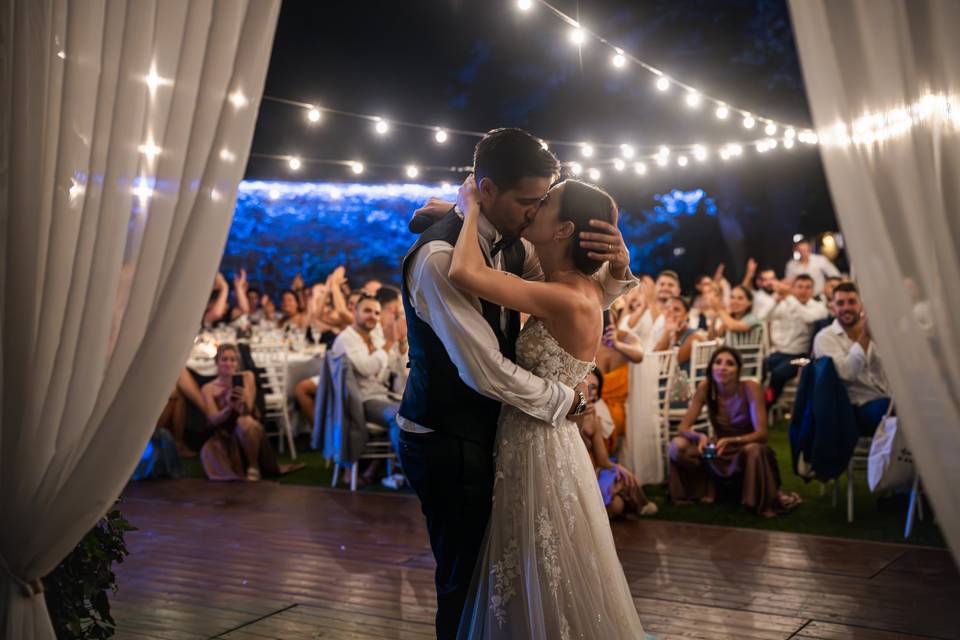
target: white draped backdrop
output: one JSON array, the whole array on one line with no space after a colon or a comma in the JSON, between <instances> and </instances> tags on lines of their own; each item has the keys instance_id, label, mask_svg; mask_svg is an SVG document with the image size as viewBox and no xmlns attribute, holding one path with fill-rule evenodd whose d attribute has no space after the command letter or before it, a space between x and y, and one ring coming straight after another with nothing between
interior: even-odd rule
<instances>
[{"instance_id":1,"label":"white draped backdrop","mask_svg":"<svg viewBox=\"0 0 960 640\"><path fill-rule=\"evenodd\" d=\"M250 146L274 35L280 0L2 0L0 32L0 374L0 637L21 640L54 638L42 595L35 594L38 579L53 569L114 502L132 472L187 355L223 249Z\"/></svg>"},{"instance_id":2,"label":"white draped backdrop","mask_svg":"<svg viewBox=\"0 0 960 640\"><path fill-rule=\"evenodd\" d=\"M827 135L820 148L833 200L865 303L870 329L879 347L904 429L924 486L955 559L960 557L960 312L960 36L960 2L954 0L791 0L790 8L815 128ZM866 114L881 113L882 117L860 120ZM845 132L835 126L846 122Z\"/></svg>"}]
</instances>

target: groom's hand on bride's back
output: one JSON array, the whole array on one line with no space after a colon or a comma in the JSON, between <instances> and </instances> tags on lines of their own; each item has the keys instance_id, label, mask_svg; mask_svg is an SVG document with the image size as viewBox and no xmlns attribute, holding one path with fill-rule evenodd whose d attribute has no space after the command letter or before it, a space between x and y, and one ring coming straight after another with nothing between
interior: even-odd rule
<instances>
[{"instance_id":1,"label":"groom's hand on bride's back","mask_svg":"<svg viewBox=\"0 0 960 640\"><path fill-rule=\"evenodd\" d=\"M419 234L424 232L428 228L447 213L454 207L454 203L437 198L430 198L423 206L415 210L407 226L411 232Z\"/></svg>"}]
</instances>

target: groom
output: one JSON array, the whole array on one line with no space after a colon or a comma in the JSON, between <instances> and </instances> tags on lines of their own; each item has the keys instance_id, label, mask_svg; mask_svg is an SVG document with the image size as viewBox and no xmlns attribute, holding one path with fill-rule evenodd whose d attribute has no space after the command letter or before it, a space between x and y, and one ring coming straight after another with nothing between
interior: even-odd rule
<instances>
[{"instance_id":1,"label":"groom","mask_svg":"<svg viewBox=\"0 0 960 640\"><path fill-rule=\"evenodd\" d=\"M402 262L402 296L408 324L409 375L398 418L401 427L399 455L405 473L421 502L437 567L435 577L438 606L436 628L439 640L454 639L490 515L494 478L494 449L498 417L502 403L513 405L533 417L555 425L585 409L584 391L538 377L514 364L516 340L520 330L520 315L453 287L447 275L463 218L452 208L422 233ZM482 249L488 264L526 279L543 279L542 271L530 244L517 240L522 230L533 220L541 202L561 170L557 158L533 135L518 129L499 129L489 132L475 147L474 170L481 197L480 233ZM610 264L598 273L609 303L635 283L628 269L629 255L617 228L607 224L581 237L582 245ZM410 224L424 226L421 214Z\"/></svg>"}]
</instances>

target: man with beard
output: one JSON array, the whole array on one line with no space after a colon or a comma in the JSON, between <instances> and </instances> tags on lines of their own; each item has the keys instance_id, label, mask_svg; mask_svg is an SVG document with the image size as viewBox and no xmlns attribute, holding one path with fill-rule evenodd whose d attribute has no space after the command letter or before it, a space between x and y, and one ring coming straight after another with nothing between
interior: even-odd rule
<instances>
[{"instance_id":1,"label":"man with beard","mask_svg":"<svg viewBox=\"0 0 960 640\"><path fill-rule=\"evenodd\" d=\"M764 322L776 304L775 295L777 280L775 271L771 267L760 271L756 281L757 287L754 294L752 311L757 318Z\"/></svg>"},{"instance_id":2,"label":"man with beard","mask_svg":"<svg viewBox=\"0 0 960 640\"><path fill-rule=\"evenodd\" d=\"M871 337L866 316L855 283L843 281L834 288L832 302L836 319L832 324L818 333L815 338L813 352L815 358L826 356L833 359L837 373L845 383L850 401L854 406L858 430L862 436L872 436L889 405L888 384L877 349Z\"/></svg>"}]
</instances>

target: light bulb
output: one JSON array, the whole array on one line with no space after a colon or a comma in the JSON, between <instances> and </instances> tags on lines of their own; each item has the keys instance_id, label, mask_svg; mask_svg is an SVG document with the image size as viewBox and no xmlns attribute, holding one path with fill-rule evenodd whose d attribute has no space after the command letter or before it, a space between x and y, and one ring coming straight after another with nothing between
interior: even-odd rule
<instances>
[{"instance_id":1,"label":"light bulb","mask_svg":"<svg viewBox=\"0 0 960 640\"><path fill-rule=\"evenodd\" d=\"M752 116L748 114L743 118L742 123L745 129L752 129L755 125L755 120Z\"/></svg>"},{"instance_id":2,"label":"light bulb","mask_svg":"<svg viewBox=\"0 0 960 640\"><path fill-rule=\"evenodd\" d=\"M783 142L783 145L785 149L789 149L793 148L794 144L794 139L792 138L785 138Z\"/></svg>"},{"instance_id":3,"label":"light bulb","mask_svg":"<svg viewBox=\"0 0 960 640\"><path fill-rule=\"evenodd\" d=\"M729 114L729 108L725 105L721 104L716 108L715 114L718 119L724 120L728 118Z\"/></svg>"},{"instance_id":4,"label":"light bulb","mask_svg":"<svg viewBox=\"0 0 960 640\"><path fill-rule=\"evenodd\" d=\"M699 93L692 91L687 93L685 100L687 105L692 108L695 108L699 106L701 101L701 97Z\"/></svg>"},{"instance_id":5,"label":"light bulb","mask_svg":"<svg viewBox=\"0 0 960 640\"><path fill-rule=\"evenodd\" d=\"M634 170L637 175L645 175L647 171L647 168L645 164L640 162L634 163Z\"/></svg>"},{"instance_id":6,"label":"light bulb","mask_svg":"<svg viewBox=\"0 0 960 640\"><path fill-rule=\"evenodd\" d=\"M362 174L364 171L364 167L363 163L355 161L351 163L351 169L354 174Z\"/></svg>"},{"instance_id":7,"label":"light bulb","mask_svg":"<svg viewBox=\"0 0 960 640\"><path fill-rule=\"evenodd\" d=\"M594 154L594 147L591 145L586 143L581 146L581 152L584 157L592 157Z\"/></svg>"},{"instance_id":8,"label":"light bulb","mask_svg":"<svg viewBox=\"0 0 960 640\"><path fill-rule=\"evenodd\" d=\"M658 166L663 167L667 165L668 161L668 157L665 155L658 155L656 158L656 162Z\"/></svg>"},{"instance_id":9,"label":"light bulb","mask_svg":"<svg viewBox=\"0 0 960 640\"><path fill-rule=\"evenodd\" d=\"M771 122L766 125L764 130L767 136L771 136L776 134L777 130L777 125Z\"/></svg>"},{"instance_id":10,"label":"light bulb","mask_svg":"<svg viewBox=\"0 0 960 640\"><path fill-rule=\"evenodd\" d=\"M722 148L719 154L721 158L721 159L725 161L729 159L730 155L730 154L727 148Z\"/></svg>"},{"instance_id":11,"label":"light bulb","mask_svg":"<svg viewBox=\"0 0 960 640\"><path fill-rule=\"evenodd\" d=\"M584 44L586 37L584 31L578 27L575 27L570 33L571 42L578 46L582 46Z\"/></svg>"},{"instance_id":12,"label":"light bulb","mask_svg":"<svg viewBox=\"0 0 960 640\"><path fill-rule=\"evenodd\" d=\"M625 161L619 158L613 159L613 164L614 168L618 171L623 171L625 168Z\"/></svg>"},{"instance_id":13,"label":"light bulb","mask_svg":"<svg viewBox=\"0 0 960 640\"><path fill-rule=\"evenodd\" d=\"M729 146L730 154L734 156L738 156L742 155L743 149L740 144L731 144Z\"/></svg>"},{"instance_id":14,"label":"light bulb","mask_svg":"<svg viewBox=\"0 0 960 640\"><path fill-rule=\"evenodd\" d=\"M288 165L290 169L295 171L300 169L301 165L301 160L297 157L291 157L288 161Z\"/></svg>"},{"instance_id":15,"label":"light bulb","mask_svg":"<svg viewBox=\"0 0 960 640\"><path fill-rule=\"evenodd\" d=\"M541 143L541 148L544 150L549 150L549 146L547 142L541 140L540 145Z\"/></svg>"},{"instance_id":16,"label":"light bulb","mask_svg":"<svg viewBox=\"0 0 960 640\"><path fill-rule=\"evenodd\" d=\"M385 135L389 130L389 125L384 119L377 118L375 125L375 130L379 135Z\"/></svg>"},{"instance_id":17,"label":"light bulb","mask_svg":"<svg viewBox=\"0 0 960 640\"><path fill-rule=\"evenodd\" d=\"M633 146L629 144L621 144L620 146L621 152L623 157L628 159L633 158L635 154L635 150Z\"/></svg>"},{"instance_id":18,"label":"light bulb","mask_svg":"<svg viewBox=\"0 0 960 640\"><path fill-rule=\"evenodd\" d=\"M614 67L619 68L623 68L626 63L626 58L621 52L617 52L612 58L611 61Z\"/></svg>"},{"instance_id":19,"label":"light bulb","mask_svg":"<svg viewBox=\"0 0 960 640\"><path fill-rule=\"evenodd\" d=\"M532 0L518 0L517 5L518 9L522 11L529 11L532 7Z\"/></svg>"},{"instance_id":20,"label":"light bulb","mask_svg":"<svg viewBox=\"0 0 960 640\"><path fill-rule=\"evenodd\" d=\"M682 155L680 156L679 156L677 160L677 164L681 167L686 167L688 163L688 160L686 156Z\"/></svg>"},{"instance_id":21,"label":"light bulb","mask_svg":"<svg viewBox=\"0 0 960 640\"><path fill-rule=\"evenodd\" d=\"M435 137L436 142L441 143L441 144L446 142L448 138L448 135L446 131L442 129L436 130Z\"/></svg>"},{"instance_id":22,"label":"light bulb","mask_svg":"<svg viewBox=\"0 0 960 640\"><path fill-rule=\"evenodd\" d=\"M579 175L582 173L583 169L579 163L574 162L570 164L570 172L574 175Z\"/></svg>"},{"instance_id":23,"label":"light bulb","mask_svg":"<svg viewBox=\"0 0 960 640\"><path fill-rule=\"evenodd\" d=\"M588 171L588 175L591 180L596 181L601 178L601 173L598 169L594 168L590 168Z\"/></svg>"},{"instance_id":24,"label":"light bulb","mask_svg":"<svg viewBox=\"0 0 960 640\"><path fill-rule=\"evenodd\" d=\"M314 123L321 121L321 111L315 107L311 107L307 113L307 117L309 122Z\"/></svg>"},{"instance_id":25,"label":"light bulb","mask_svg":"<svg viewBox=\"0 0 960 640\"><path fill-rule=\"evenodd\" d=\"M670 88L670 83L669 79L664 76L660 76L656 82L656 87L660 92L665 92Z\"/></svg>"},{"instance_id":26,"label":"light bulb","mask_svg":"<svg viewBox=\"0 0 960 640\"><path fill-rule=\"evenodd\" d=\"M784 134L785 138L791 139L796 137L796 132L794 128L790 127L784 131Z\"/></svg>"},{"instance_id":27,"label":"light bulb","mask_svg":"<svg viewBox=\"0 0 960 640\"><path fill-rule=\"evenodd\" d=\"M658 155L664 157L669 156L670 152L670 150L667 146L663 145L661 145L658 149Z\"/></svg>"},{"instance_id":28,"label":"light bulb","mask_svg":"<svg viewBox=\"0 0 960 640\"><path fill-rule=\"evenodd\" d=\"M707 150L703 145L695 145L693 149L693 154L696 159L701 162L705 161L708 155Z\"/></svg>"},{"instance_id":29,"label":"light bulb","mask_svg":"<svg viewBox=\"0 0 960 640\"><path fill-rule=\"evenodd\" d=\"M275 189L271 189L268 193L268 196L271 201L275 201L280 198L280 194L279 190Z\"/></svg>"},{"instance_id":30,"label":"light bulb","mask_svg":"<svg viewBox=\"0 0 960 640\"><path fill-rule=\"evenodd\" d=\"M412 179L417 177L419 174L419 169L415 166L411 165L406 168L406 173L407 177Z\"/></svg>"}]
</instances>

